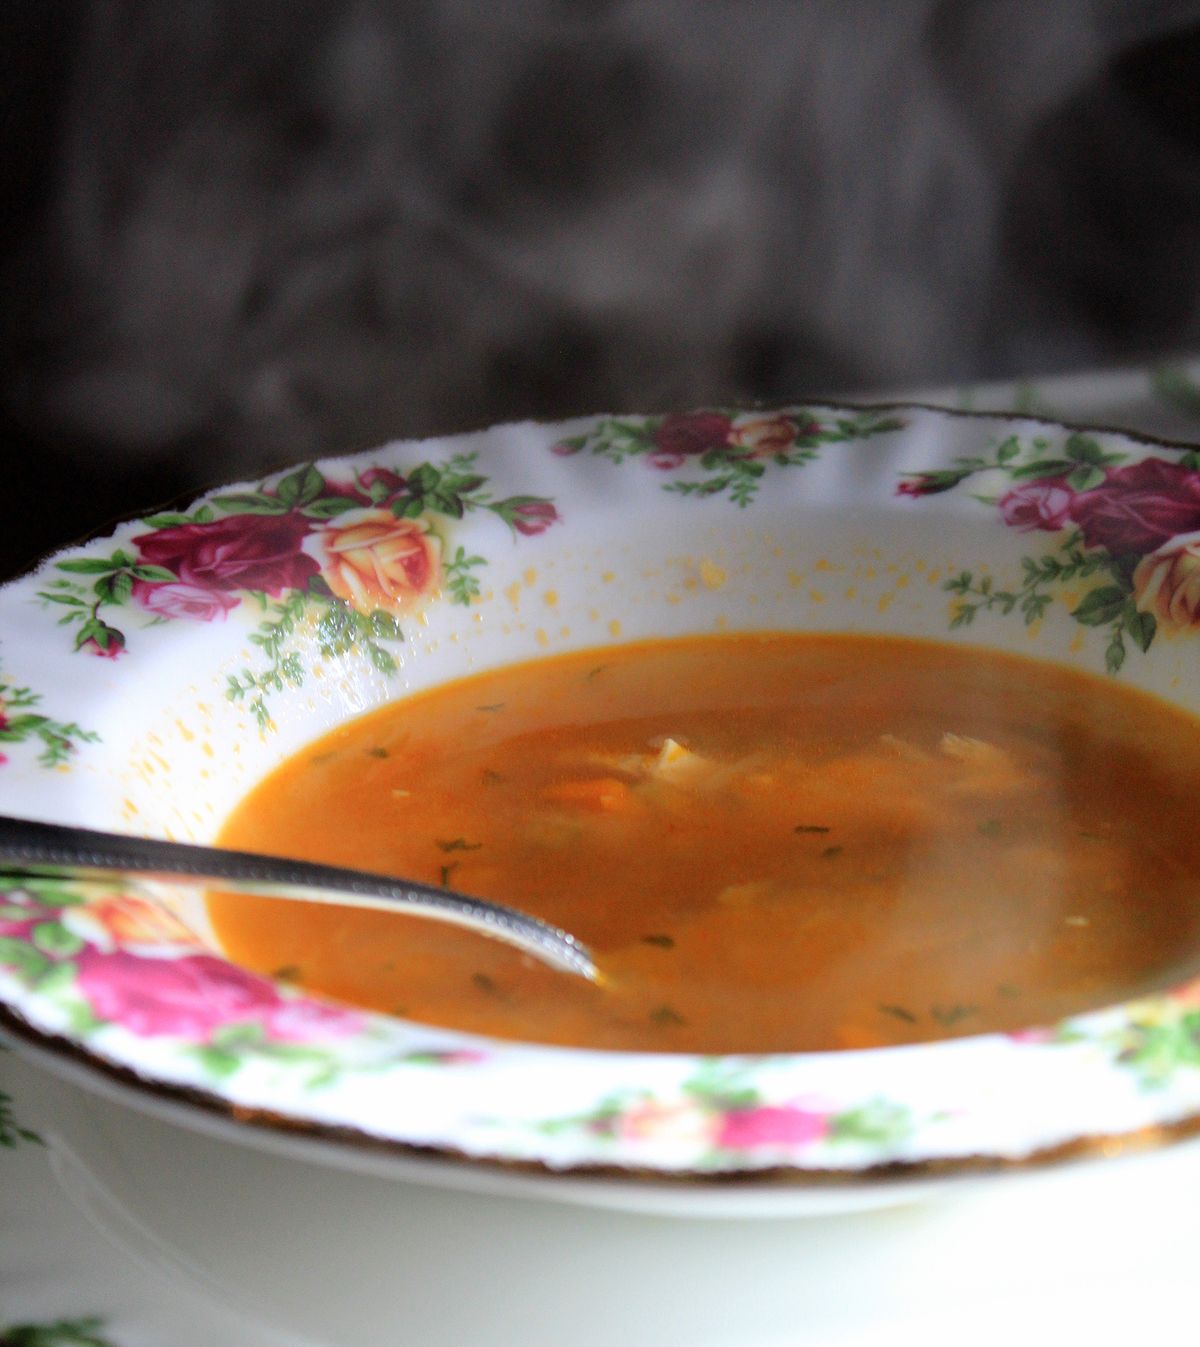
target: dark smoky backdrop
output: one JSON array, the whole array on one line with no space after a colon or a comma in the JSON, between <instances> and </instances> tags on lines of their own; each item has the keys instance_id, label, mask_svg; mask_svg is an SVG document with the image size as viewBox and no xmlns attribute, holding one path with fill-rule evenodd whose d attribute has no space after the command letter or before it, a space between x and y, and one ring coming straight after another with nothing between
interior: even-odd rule
<instances>
[{"instance_id":1,"label":"dark smoky backdrop","mask_svg":"<svg viewBox=\"0 0 1200 1347\"><path fill-rule=\"evenodd\" d=\"M0 570L10 570L116 514L294 460L506 419L764 400L1046 372L1142 359L1200 343L1200 2L1154 0L331 0L10 0L0 11L4 170L0 398L5 450Z\"/></svg>"}]
</instances>

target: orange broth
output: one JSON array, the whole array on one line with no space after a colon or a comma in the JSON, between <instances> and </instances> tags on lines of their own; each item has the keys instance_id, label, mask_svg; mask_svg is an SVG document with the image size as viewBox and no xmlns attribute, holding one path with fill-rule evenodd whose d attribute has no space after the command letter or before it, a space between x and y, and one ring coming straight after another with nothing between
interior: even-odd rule
<instances>
[{"instance_id":1,"label":"orange broth","mask_svg":"<svg viewBox=\"0 0 1200 1347\"><path fill-rule=\"evenodd\" d=\"M1200 930L1195 785L1200 778L1200 724L1187 714L1111 680L981 649L890 638L770 633L657 641L546 658L477 675L407 698L341 727L287 761L244 800L221 831L220 843L409 876L515 905L571 930L592 947L610 982L602 989L552 971L498 942L426 920L212 894L209 909L226 952L238 962L350 1002L426 1022L505 1038L613 1049L724 1052L838 1049L903 1043L1032 1025L1160 988L1196 969Z\"/></svg>"}]
</instances>

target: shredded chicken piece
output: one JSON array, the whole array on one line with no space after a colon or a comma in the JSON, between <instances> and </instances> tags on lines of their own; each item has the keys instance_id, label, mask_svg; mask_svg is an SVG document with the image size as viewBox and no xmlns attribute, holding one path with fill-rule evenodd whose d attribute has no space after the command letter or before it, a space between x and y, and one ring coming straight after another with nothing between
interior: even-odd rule
<instances>
[{"instance_id":1,"label":"shredded chicken piece","mask_svg":"<svg viewBox=\"0 0 1200 1347\"><path fill-rule=\"evenodd\" d=\"M1011 766L1012 762L1011 757L1007 752L983 740L948 732L943 735L939 743L939 751L945 756L966 764L991 767L1000 765Z\"/></svg>"},{"instance_id":2,"label":"shredded chicken piece","mask_svg":"<svg viewBox=\"0 0 1200 1347\"><path fill-rule=\"evenodd\" d=\"M958 793L972 795L1001 795L1010 794L1029 787L1029 774L1020 768L1008 752L988 742L970 737L947 733L942 736L939 747L941 753L966 769L965 775L951 787Z\"/></svg>"},{"instance_id":3,"label":"shredded chicken piece","mask_svg":"<svg viewBox=\"0 0 1200 1347\"><path fill-rule=\"evenodd\" d=\"M770 897L773 886L769 881L758 880L727 886L717 895L717 902L725 906L736 907L744 907L755 906Z\"/></svg>"},{"instance_id":4,"label":"shredded chicken piece","mask_svg":"<svg viewBox=\"0 0 1200 1347\"><path fill-rule=\"evenodd\" d=\"M894 755L907 761L923 763L928 763L933 760L929 753L908 741L891 734L882 734L879 739L879 743Z\"/></svg>"},{"instance_id":5,"label":"shredded chicken piece","mask_svg":"<svg viewBox=\"0 0 1200 1347\"><path fill-rule=\"evenodd\" d=\"M721 769L715 761L694 751L672 738L665 738L649 773L652 779L676 785L695 785L704 783Z\"/></svg>"}]
</instances>

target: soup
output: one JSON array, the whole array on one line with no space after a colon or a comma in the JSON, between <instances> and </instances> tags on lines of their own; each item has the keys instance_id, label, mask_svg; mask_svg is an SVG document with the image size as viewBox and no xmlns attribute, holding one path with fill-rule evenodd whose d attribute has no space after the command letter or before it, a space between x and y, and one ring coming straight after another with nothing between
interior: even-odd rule
<instances>
[{"instance_id":1,"label":"soup","mask_svg":"<svg viewBox=\"0 0 1200 1347\"><path fill-rule=\"evenodd\" d=\"M1190 716L1108 679L979 649L889 638L768 633L659 641L560 656L488 672L410 697L343 726L286 762L240 805L221 832L221 844L400 874L515 905L570 930L591 946L609 981L602 988L556 972L489 938L412 917L212 895L209 908L222 945L233 960L352 1003L426 1022L499 1037L611 1049L752 1053L882 1046L1027 1026L1163 987L1200 965L1200 893L1194 783L1200 779L1200 731Z\"/></svg>"}]
</instances>

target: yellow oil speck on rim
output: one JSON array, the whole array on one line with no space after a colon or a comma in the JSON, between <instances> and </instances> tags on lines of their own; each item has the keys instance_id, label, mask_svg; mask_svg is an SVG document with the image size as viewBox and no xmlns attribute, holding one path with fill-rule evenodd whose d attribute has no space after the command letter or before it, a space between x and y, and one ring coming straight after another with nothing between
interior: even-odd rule
<instances>
[{"instance_id":1,"label":"yellow oil speck on rim","mask_svg":"<svg viewBox=\"0 0 1200 1347\"><path fill-rule=\"evenodd\" d=\"M602 573L601 578L602 582L606 584L611 583L615 578L615 572L610 570Z\"/></svg>"},{"instance_id":2,"label":"yellow oil speck on rim","mask_svg":"<svg viewBox=\"0 0 1200 1347\"><path fill-rule=\"evenodd\" d=\"M886 593L881 595L876 605L877 611L881 614L885 613L892 604L896 597L894 593Z\"/></svg>"},{"instance_id":3,"label":"yellow oil speck on rim","mask_svg":"<svg viewBox=\"0 0 1200 1347\"><path fill-rule=\"evenodd\" d=\"M926 580L931 586L935 586L940 582L942 575L942 570L935 568L930 570L926 576Z\"/></svg>"},{"instance_id":4,"label":"yellow oil speck on rim","mask_svg":"<svg viewBox=\"0 0 1200 1347\"><path fill-rule=\"evenodd\" d=\"M808 596L811 602L815 604L823 604L827 597L824 591L818 590L814 588L809 590Z\"/></svg>"},{"instance_id":5,"label":"yellow oil speck on rim","mask_svg":"<svg viewBox=\"0 0 1200 1347\"><path fill-rule=\"evenodd\" d=\"M526 586L533 586L537 580L537 573L536 569L531 567L526 569L523 575L523 581Z\"/></svg>"},{"instance_id":6,"label":"yellow oil speck on rim","mask_svg":"<svg viewBox=\"0 0 1200 1347\"><path fill-rule=\"evenodd\" d=\"M540 648L547 648L550 644L550 639L548 634L544 628L538 628L535 633L535 638Z\"/></svg>"},{"instance_id":7,"label":"yellow oil speck on rim","mask_svg":"<svg viewBox=\"0 0 1200 1347\"><path fill-rule=\"evenodd\" d=\"M614 618L608 622L607 627L610 635L615 638L620 636L622 629L622 624L618 619Z\"/></svg>"},{"instance_id":8,"label":"yellow oil speck on rim","mask_svg":"<svg viewBox=\"0 0 1200 1347\"><path fill-rule=\"evenodd\" d=\"M728 576L725 570L706 558L700 562L699 569L700 578L705 587L711 590L720 590L727 582Z\"/></svg>"},{"instance_id":9,"label":"yellow oil speck on rim","mask_svg":"<svg viewBox=\"0 0 1200 1347\"><path fill-rule=\"evenodd\" d=\"M521 587L519 583L515 581L504 589L503 594L515 611L519 610L520 604Z\"/></svg>"},{"instance_id":10,"label":"yellow oil speck on rim","mask_svg":"<svg viewBox=\"0 0 1200 1347\"><path fill-rule=\"evenodd\" d=\"M558 595L557 591L553 589L546 590L542 597L546 606L553 608L558 605Z\"/></svg>"},{"instance_id":11,"label":"yellow oil speck on rim","mask_svg":"<svg viewBox=\"0 0 1200 1347\"><path fill-rule=\"evenodd\" d=\"M1071 638L1068 649L1072 653L1078 653L1083 650L1085 644L1084 633L1078 632Z\"/></svg>"}]
</instances>

